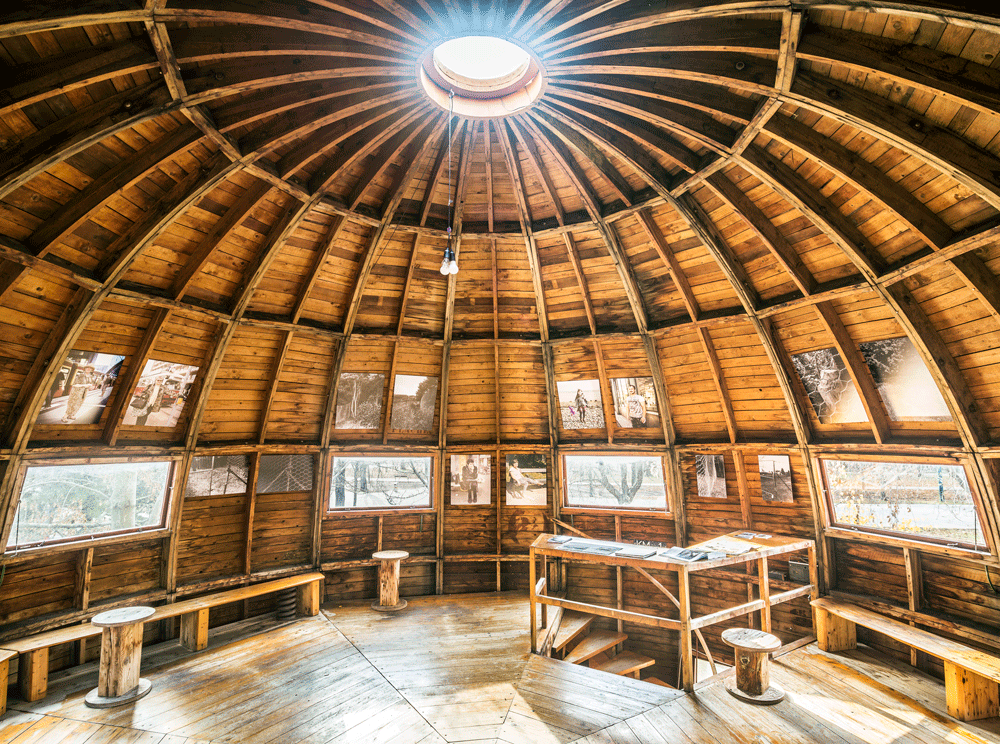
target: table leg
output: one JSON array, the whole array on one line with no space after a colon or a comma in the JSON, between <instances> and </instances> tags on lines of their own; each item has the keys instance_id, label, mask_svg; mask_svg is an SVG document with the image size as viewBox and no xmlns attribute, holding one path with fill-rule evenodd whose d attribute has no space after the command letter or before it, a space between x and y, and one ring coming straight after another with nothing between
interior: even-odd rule
<instances>
[{"instance_id":1,"label":"table leg","mask_svg":"<svg viewBox=\"0 0 1000 744\"><path fill-rule=\"evenodd\" d=\"M531 548L529 558L529 605L531 652L538 653L538 644L536 620L536 583L537 579L536 560L534 548Z\"/></svg>"},{"instance_id":2,"label":"table leg","mask_svg":"<svg viewBox=\"0 0 1000 744\"><path fill-rule=\"evenodd\" d=\"M681 628L680 635L681 679L682 688L688 692L693 691L693 685L695 681L693 652L691 638L691 625L690 592L689 577L685 566L678 573L678 597Z\"/></svg>"},{"instance_id":3,"label":"table leg","mask_svg":"<svg viewBox=\"0 0 1000 744\"><path fill-rule=\"evenodd\" d=\"M771 633L771 609L769 589L768 561L766 556L758 559L758 580L760 591L760 598L764 604L760 612L761 624L761 630L767 633Z\"/></svg>"}]
</instances>

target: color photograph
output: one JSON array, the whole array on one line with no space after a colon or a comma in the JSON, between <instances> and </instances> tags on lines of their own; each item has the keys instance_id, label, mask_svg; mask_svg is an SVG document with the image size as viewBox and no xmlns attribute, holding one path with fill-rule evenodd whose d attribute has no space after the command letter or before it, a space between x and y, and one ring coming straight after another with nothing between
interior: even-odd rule
<instances>
[{"instance_id":1,"label":"color photograph","mask_svg":"<svg viewBox=\"0 0 1000 744\"><path fill-rule=\"evenodd\" d=\"M198 372L199 367L149 359L126 407L123 425L130 426L147 426L171 428L177 425Z\"/></svg>"},{"instance_id":2,"label":"color photograph","mask_svg":"<svg viewBox=\"0 0 1000 744\"><path fill-rule=\"evenodd\" d=\"M557 386L562 425L566 429L586 429L605 428L605 423L600 385L599 380L579 380L575 381L558 381Z\"/></svg>"},{"instance_id":3,"label":"color photograph","mask_svg":"<svg viewBox=\"0 0 1000 744\"><path fill-rule=\"evenodd\" d=\"M506 481L506 504L517 506L545 506L547 502L547 474L545 454L523 453L507 454L506 461L507 474Z\"/></svg>"},{"instance_id":4,"label":"color photograph","mask_svg":"<svg viewBox=\"0 0 1000 744\"><path fill-rule=\"evenodd\" d=\"M631 377L629 378L612 378L610 382L614 403L616 424L620 428L635 428L660 427L660 422L653 379L649 377Z\"/></svg>"},{"instance_id":5,"label":"color photograph","mask_svg":"<svg viewBox=\"0 0 1000 744\"><path fill-rule=\"evenodd\" d=\"M98 423L107 405L123 363L124 356L74 350L68 354L47 394L37 421L38 424L67 425L81 425Z\"/></svg>"},{"instance_id":6,"label":"color photograph","mask_svg":"<svg viewBox=\"0 0 1000 744\"><path fill-rule=\"evenodd\" d=\"M491 455L451 455L451 505L491 504Z\"/></svg>"}]
</instances>

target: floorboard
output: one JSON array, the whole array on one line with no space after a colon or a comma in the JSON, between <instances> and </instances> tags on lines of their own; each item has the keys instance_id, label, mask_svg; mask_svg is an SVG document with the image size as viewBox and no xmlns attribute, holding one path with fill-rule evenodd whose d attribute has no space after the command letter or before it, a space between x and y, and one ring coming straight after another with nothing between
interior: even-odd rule
<instances>
[{"instance_id":1,"label":"floorboard","mask_svg":"<svg viewBox=\"0 0 1000 744\"><path fill-rule=\"evenodd\" d=\"M208 650L193 654L174 642L144 648L142 674L153 682L153 692L133 705L98 711L83 706L83 696L97 684L95 663L52 675L49 697L35 703L22 702L11 688L8 713L0 721L0 744L572 744L1000 744L1000 720L962 723L946 715L943 683L865 648L831 656L809 645L773 661L772 679L786 689L786 700L774 707L747 706L726 693L720 677L709 681L690 694L529 654L526 599L516 593L413 598L405 612L390 615L372 612L367 602L325 606L321 616L284 623L258 619L212 631Z\"/></svg>"}]
</instances>

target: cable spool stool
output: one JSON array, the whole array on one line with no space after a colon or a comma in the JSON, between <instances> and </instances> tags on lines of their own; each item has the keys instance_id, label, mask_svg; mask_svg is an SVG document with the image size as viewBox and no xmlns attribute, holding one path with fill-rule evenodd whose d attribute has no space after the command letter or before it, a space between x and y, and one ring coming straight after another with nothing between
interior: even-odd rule
<instances>
[{"instance_id":1,"label":"cable spool stool","mask_svg":"<svg viewBox=\"0 0 1000 744\"><path fill-rule=\"evenodd\" d=\"M735 649L735 664L736 670L735 681L730 677L725 680L726 689L734 696L746 702L759 705L771 705L780 702L784 697L784 692L780 686L770 684L769 675L769 654L782 646L780 639L773 635L756 629L738 628L731 628L724 631L721 636L723 641Z\"/></svg>"},{"instance_id":2,"label":"cable spool stool","mask_svg":"<svg viewBox=\"0 0 1000 744\"><path fill-rule=\"evenodd\" d=\"M382 612L394 612L404 609L407 605L407 601L399 597L400 562L409 556L408 552L395 550L387 550L373 553L373 559L380 561L378 569L379 589L379 601L372 604L372 609Z\"/></svg>"},{"instance_id":3,"label":"cable spool stool","mask_svg":"<svg viewBox=\"0 0 1000 744\"><path fill-rule=\"evenodd\" d=\"M112 707L134 701L146 695L151 689L150 681L139 677L143 636L144 621L155 613L154 608L140 606L109 610L94 616L91 621L94 626L103 628L98 687L87 694L84 701L86 706L93 708L103 708Z\"/></svg>"}]
</instances>

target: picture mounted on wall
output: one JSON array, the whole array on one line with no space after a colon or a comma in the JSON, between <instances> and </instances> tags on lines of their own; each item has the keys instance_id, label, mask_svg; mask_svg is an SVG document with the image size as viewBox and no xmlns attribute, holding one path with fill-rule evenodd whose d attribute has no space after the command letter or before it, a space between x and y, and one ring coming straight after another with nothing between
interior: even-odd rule
<instances>
[{"instance_id":1,"label":"picture mounted on wall","mask_svg":"<svg viewBox=\"0 0 1000 744\"><path fill-rule=\"evenodd\" d=\"M598 380L557 381L557 386L562 425L566 429L585 429L604 428L605 424L600 385Z\"/></svg>"},{"instance_id":2,"label":"picture mounted on wall","mask_svg":"<svg viewBox=\"0 0 1000 744\"><path fill-rule=\"evenodd\" d=\"M451 455L451 505L491 504L491 455Z\"/></svg>"},{"instance_id":3,"label":"picture mounted on wall","mask_svg":"<svg viewBox=\"0 0 1000 744\"><path fill-rule=\"evenodd\" d=\"M126 406L123 426L149 426L173 428L178 422L197 375L199 367L150 359L147 362Z\"/></svg>"},{"instance_id":4,"label":"picture mounted on wall","mask_svg":"<svg viewBox=\"0 0 1000 744\"><path fill-rule=\"evenodd\" d=\"M506 504L517 506L545 506L547 502L546 462L544 454L526 453L508 454L506 458Z\"/></svg>"},{"instance_id":5,"label":"picture mounted on wall","mask_svg":"<svg viewBox=\"0 0 1000 744\"><path fill-rule=\"evenodd\" d=\"M431 431L433 427L438 386L438 378L434 377L407 375L396 375L395 379L391 418L391 428L398 430Z\"/></svg>"},{"instance_id":6,"label":"picture mounted on wall","mask_svg":"<svg viewBox=\"0 0 1000 744\"><path fill-rule=\"evenodd\" d=\"M895 421L903 420L914 421L951 421L951 414L938 388L914 345L908 338L900 337L860 343L859 348L872 375L890 418Z\"/></svg>"},{"instance_id":7,"label":"picture mounted on wall","mask_svg":"<svg viewBox=\"0 0 1000 744\"><path fill-rule=\"evenodd\" d=\"M124 356L74 350L69 352L45 398L37 423L44 424L84 425L97 423L105 409L122 366Z\"/></svg>"},{"instance_id":8,"label":"picture mounted on wall","mask_svg":"<svg viewBox=\"0 0 1000 744\"><path fill-rule=\"evenodd\" d=\"M616 423L619 428L653 428L661 426L653 380L651 377L630 377L628 378L614 378L610 380L614 403Z\"/></svg>"},{"instance_id":9,"label":"picture mounted on wall","mask_svg":"<svg viewBox=\"0 0 1000 744\"><path fill-rule=\"evenodd\" d=\"M696 455L696 469L698 493L698 497L727 498L725 467L723 455Z\"/></svg>"},{"instance_id":10,"label":"picture mounted on wall","mask_svg":"<svg viewBox=\"0 0 1000 744\"><path fill-rule=\"evenodd\" d=\"M339 380L337 396L336 421L335 425L337 429L376 429L380 428L385 380L385 375L378 373L355 373L342 373Z\"/></svg>"},{"instance_id":11,"label":"picture mounted on wall","mask_svg":"<svg viewBox=\"0 0 1000 744\"><path fill-rule=\"evenodd\" d=\"M789 457L784 455L758 455L758 465L762 498L766 501L793 503L792 486Z\"/></svg>"},{"instance_id":12,"label":"picture mounted on wall","mask_svg":"<svg viewBox=\"0 0 1000 744\"><path fill-rule=\"evenodd\" d=\"M792 361L798 375L805 388L818 419L822 424L835 423L863 422L867 420L867 416L857 390L839 353L833 348L826 348L794 355Z\"/></svg>"}]
</instances>

